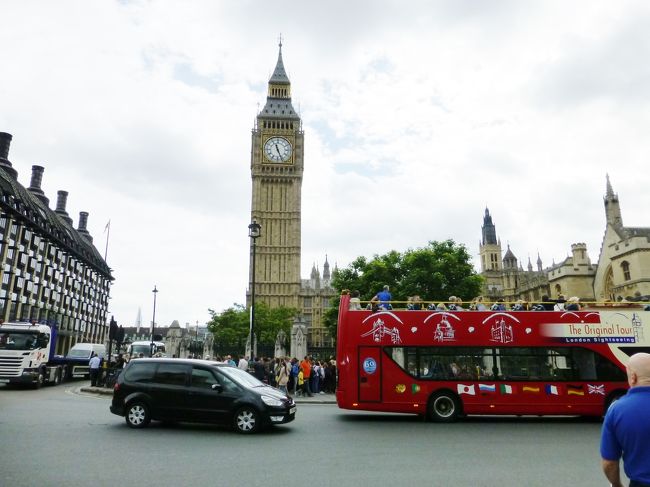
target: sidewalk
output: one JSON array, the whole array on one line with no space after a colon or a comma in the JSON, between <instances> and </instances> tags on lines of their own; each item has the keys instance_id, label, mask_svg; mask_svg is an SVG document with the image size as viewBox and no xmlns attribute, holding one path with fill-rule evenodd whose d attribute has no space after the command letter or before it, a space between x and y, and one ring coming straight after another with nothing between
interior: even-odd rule
<instances>
[{"instance_id":1,"label":"sidewalk","mask_svg":"<svg viewBox=\"0 0 650 487\"><path fill-rule=\"evenodd\" d=\"M336 404L336 399L334 394L328 394L315 394L311 397L305 397L299 396L293 398L297 404ZM112 396L113 392L113 388L98 387L86 386L82 386L77 389L81 392L95 394L99 395Z\"/></svg>"}]
</instances>

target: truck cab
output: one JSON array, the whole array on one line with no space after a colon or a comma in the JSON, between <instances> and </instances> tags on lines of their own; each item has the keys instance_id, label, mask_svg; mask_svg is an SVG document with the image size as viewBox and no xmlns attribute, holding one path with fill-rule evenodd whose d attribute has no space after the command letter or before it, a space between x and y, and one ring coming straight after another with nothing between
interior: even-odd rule
<instances>
[{"instance_id":1,"label":"truck cab","mask_svg":"<svg viewBox=\"0 0 650 487\"><path fill-rule=\"evenodd\" d=\"M31 385L37 387L49 382L58 384L62 377L62 367L50 367L48 363L53 356L53 346L55 342L56 331L46 325L26 323L2 323L0 327L0 383Z\"/></svg>"}]
</instances>

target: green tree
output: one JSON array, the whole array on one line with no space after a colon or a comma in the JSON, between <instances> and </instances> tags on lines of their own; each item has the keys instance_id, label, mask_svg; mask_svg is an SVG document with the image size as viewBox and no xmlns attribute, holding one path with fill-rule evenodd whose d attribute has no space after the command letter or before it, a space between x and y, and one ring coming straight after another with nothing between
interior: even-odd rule
<instances>
[{"instance_id":1,"label":"green tree","mask_svg":"<svg viewBox=\"0 0 650 487\"><path fill-rule=\"evenodd\" d=\"M244 348L249 331L249 315L247 310L244 305L238 304L234 304L233 306L219 313L211 309L208 310L211 316L208 326L214 337L214 342L220 346Z\"/></svg>"},{"instance_id":2,"label":"green tree","mask_svg":"<svg viewBox=\"0 0 650 487\"><path fill-rule=\"evenodd\" d=\"M233 306L219 313L211 309L208 310L211 316L208 327L214 336L215 343L220 346L244 348L248 337L250 325L250 309L241 304L234 304ZM259 344L274 345L278 333L281 329L289 338L293 319L297 313L296 309L285 307L271 308L263 302L256 302L255 313L255 332Z\"/></svg>"},{"instance_id":3,"label":"green tree","mask_svg":"<svg viewBox=\"0 0 650 487\"><path fill-rule=\"evenodd\" d=\"M430 241L426 247L408 250L403 253L391 251L383 255L376 255L370 260L364 257L358 257L346 268L340 269L333 275L332 286L336 289L359 290L362 301L369 301L385 285L389 285L394 301L406 301L409 296L418 295L424 300L434 302L447 301L448 297L453 295L467 301L479 294L483 280L476 272L471 263L471 257L466 247L451 240L440 241ZM324 322L332 336L336 336L336 328L338 316L338 298L324 316Z\"/></svg>"}]
</instances>

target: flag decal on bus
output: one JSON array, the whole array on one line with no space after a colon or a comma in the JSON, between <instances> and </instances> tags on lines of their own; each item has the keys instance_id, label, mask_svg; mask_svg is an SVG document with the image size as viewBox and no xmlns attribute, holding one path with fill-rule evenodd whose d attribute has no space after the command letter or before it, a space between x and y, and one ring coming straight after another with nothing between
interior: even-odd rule
<instances>
[{"instance_id":1,"label":"flag decal on bus","mask_svg":"<svg viewBox=\"0 0 650 487\"><path fill-rule=\"evenodd\" d=\"M553 385L545 385L545 390L548 395L559 395L558 389L557 386Z\"/></svg>"},{"instance_id":2,"label":"flag decal on bus","mask_svg":"<svg viewBox=\"0 0 650 487\"><path fill-rule=\"evenodd\" d=\"M505 384L500 384L500 390L501 394L512 394L514 393L513 386Z\"/></svg>"},{"instance_id":3,"label":"flag decal on bus","mask_svg":"<svg viewBox=\"0 0 650 487\"><path fill-rule=\"evenodd\" d=\"M588 384L588 393L590 394L605 395L604 384L602 385L594 385Z\"/></svg>"},{"instance_id":4,"label":"flag decal on bus","mask_svg":"<svg viewBox=\"0 0 650 487\"><path fill-rule=\"evenodd\" d=\"M524 386L522 389L523 392L538 393L540 392L540 388L538 387Z\"/></svg>"},{"instance_id":5,"label":"flag decal on bus","mask_svg":"<svg viewBox=\"0 0 650 487\"><path fill-rule=\"evenodd\" d=\"M567 395L577 395L584 396L584 393L583 386L567 385Z\"/></svg>"},{"instance_id":6,"label":"flag decal on bus","mask_svg":"<svg viewBox=\"0 0 650 487\"><path fill-rule=\"evenodd\" d=\"M457 392L460 394L476 395L475 388L475 386L473 385L458 384L457 387Z\"/></svg>"},{"instance_id":7,"label":"flag decal on bus","mask_svg":"<svg viewBox=\"0 0 650 487\"><path fill-rule=\"evenodd\" d=\"M496 385L494 384L479 384L479 390L483 392L496 392Z\"/></svg>"}]
</instances>

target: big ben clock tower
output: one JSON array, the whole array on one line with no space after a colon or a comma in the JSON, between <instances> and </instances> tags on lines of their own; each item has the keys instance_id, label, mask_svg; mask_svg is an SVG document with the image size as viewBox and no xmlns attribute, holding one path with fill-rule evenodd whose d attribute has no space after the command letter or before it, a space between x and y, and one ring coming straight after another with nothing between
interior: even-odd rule
<instances>
[{"instance_id":1,"label":"big ben clock tower","mask_svg":"<svg viewBox=\"0 0 650 487\"><path fill-rule=\"evenodd\" d=\"M300 117L296 114L291 101L291 85L285 70L282 57L282 44L280 40L278 59L273 73L268 83L267 99L264 108L258 113L255 126L252 131L251 154L252 196L251 218L261 225L261 234L256 243L256 266L250 265L247 299L250 305L250 294L252 282L252 269L255 269L255 298L266 303L272 308L280 306L299 308L301 253L301 191L304 162L304 138Z\"/></svg>"}]
</instances>

